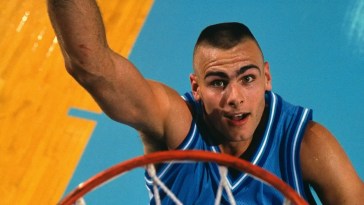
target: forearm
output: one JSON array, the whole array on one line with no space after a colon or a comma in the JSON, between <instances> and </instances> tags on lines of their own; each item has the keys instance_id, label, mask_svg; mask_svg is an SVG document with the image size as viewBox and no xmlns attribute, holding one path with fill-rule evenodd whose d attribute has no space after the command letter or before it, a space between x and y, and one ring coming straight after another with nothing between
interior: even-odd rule
<instances>
[{"instance_id":1,"label":"forearm","mask_svg":"<svg viewBox=\"0 0 364 205\"><path fill-rule=\"evenodd\" d=\"M87 72L98 72L98 62L94 61L100 61L100 59L104 59L104 55L108 55L105 51L108 47L105 35L105 31L100 12L95 0L48 0L48 11L51 22L56 34L66 62L66 65L70 72L74 72L75 67L82 67L82 69L88 68Z\"/></svg>"}]
</instances>

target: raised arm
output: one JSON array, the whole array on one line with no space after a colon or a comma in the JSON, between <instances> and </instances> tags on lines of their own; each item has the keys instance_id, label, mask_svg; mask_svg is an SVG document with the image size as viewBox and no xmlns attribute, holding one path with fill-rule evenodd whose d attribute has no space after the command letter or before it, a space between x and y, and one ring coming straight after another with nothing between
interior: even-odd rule
<instances>
[{"instance_id":1,"label":"raised arm","mask_svg":"<svg viewBox=\"0 0 364 205\"><path fill-rule=\"evenodd\" d=\"M172 129L184 136L188 130L188 126L183 123L179 124L171 118L179 115L189 123L190 118L187 106L176 92L162 84L144 79L134 65L125 58L117 54L110 49L107 42L104 26L99 8L94 0L48 0L48 10L51 21L59 42L64 58L67 70L93 97L108 116L115 120L133 127L150 138L144 142L156 143L157 141L162 147L164 142L169 142L164 145L173 147L181 141L181 137L177 135L172 136Z\"/></svg>"},{"instance_id":2,"label":"raised arm","mask_svg":"<svg viewBox=\"0 0 364 205\"><path fill-rule=\"evenodd\" d=\"M306 131L301 147L301 162L304 179L308 181L314 188L323 204L358 205L363 203L364 199L364 185L362 180L360 179L346 154L334 137L328 130L319 124L311 121Z\"/></svg>"}]
</instances>

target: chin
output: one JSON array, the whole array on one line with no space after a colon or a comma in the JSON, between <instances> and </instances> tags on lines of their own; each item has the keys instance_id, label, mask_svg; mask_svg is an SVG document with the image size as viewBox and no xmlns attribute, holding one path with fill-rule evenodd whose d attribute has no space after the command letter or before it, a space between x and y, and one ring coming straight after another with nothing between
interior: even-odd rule
<instances>
[{"instance_id":1,"label":"chin","mask_svg":"<svg viewBox=\"0 0 364 205\"><path fill-rule=\"evenodd\" d=\"M227 139L232 142L235 142L248 141L252 139L251 135L252 136L253 135L240 134L239 135L235 135L231 136L231 134Z\"/></svg>"}]
</instances>

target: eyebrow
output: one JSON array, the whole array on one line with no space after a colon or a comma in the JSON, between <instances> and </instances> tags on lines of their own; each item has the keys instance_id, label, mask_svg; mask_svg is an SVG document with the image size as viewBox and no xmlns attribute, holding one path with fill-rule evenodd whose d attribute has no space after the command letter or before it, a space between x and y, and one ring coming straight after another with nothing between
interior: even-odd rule
<instances>
[{"instance_id":1,"label":"eyebrow","mask_svg":"<svg viewBox=\"0 0 364 205\"><path fill-rule=\"evenodd\" d=\"M242 67L236 72L237 76L242 74L248 70L251 69L257 69L259 71L259 75L261 73L260 68L257 66L253 64L250 64Z\"/></svg>"},{"instance_id":2,"label":"eyebrow","mask_svg":"<svg viewBox=\"0 0 364 205\"><path fill-rule=\"evenodd\" d=\"M252 69L257 69L261 74L260 68L257 66L253 64L251 64L241 67L237 72L236 70L236 75L238 76L246 72L247 70ZM216 76L224 78L228 78L228 76L225 72L219 71L209 71L209 73L208 71L204 77L204 79L208 78L210 76Z\"/></svg>"},{"instance_id":3,"label":"eyebrow","mask_svg":"<svg viewBox=\"0 0 364 205\"><path fill-rule=\"evenodd\" d=\"M204 78L205 79L211 76L216 76L224 78L228 78L228 75L226 73L219 71L210 71L208 72L207 72Z\"/></svg>"}]
</instances>

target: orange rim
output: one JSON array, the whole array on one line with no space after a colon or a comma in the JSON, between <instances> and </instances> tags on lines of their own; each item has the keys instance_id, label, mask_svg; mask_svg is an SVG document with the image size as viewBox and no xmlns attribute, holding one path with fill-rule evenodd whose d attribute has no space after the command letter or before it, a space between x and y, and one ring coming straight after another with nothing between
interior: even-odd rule
<instances>
[{"instance_id":1,"label":"orange rim","mask_svg":"<svg viewBox=\"0 0 364 205\"><path fill-rule=\"evenodd\" d=\"M214 162L220 165L237 169L263 180L278 190L288 199L293 203L299 205L308 205L308 203L294 191L291 187L276 176L260 167L252 164L250 162L225 154L194 150L190 150L186 151L166 151L156 152L138 157L119 163L97 174L81 184L60 201L59 205L70 205L83 196L97 187L121 174L130 170L150 164L154 164L171 161L181 161L185 160L207 162Z\"/></svg>"}]
</instances>

